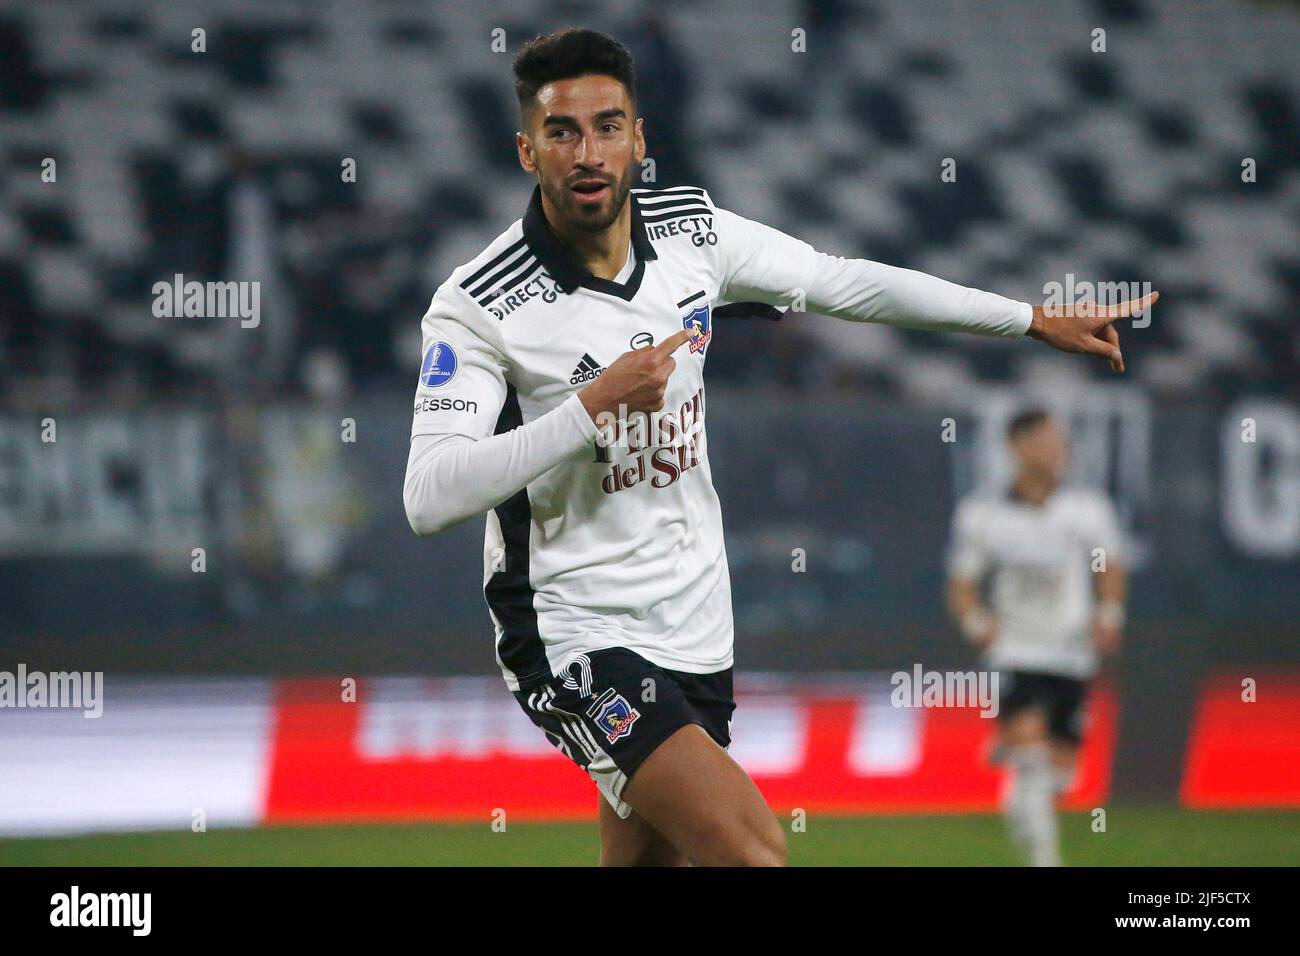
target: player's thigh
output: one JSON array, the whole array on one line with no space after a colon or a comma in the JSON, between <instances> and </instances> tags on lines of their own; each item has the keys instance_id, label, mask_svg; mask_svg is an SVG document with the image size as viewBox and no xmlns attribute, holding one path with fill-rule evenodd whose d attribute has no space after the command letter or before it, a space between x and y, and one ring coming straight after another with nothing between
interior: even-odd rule
<instances>
[{"instance_id":1,"label":"player's thigh","mask_svg":"<svg viewBox=\"0 0 1300 956\"><path fill-rule=\"evenodd\" d=\"M658 746L642 763L624 789L623 797L633 810L664 835L696 865L783 865L785 861L785 834L749 775L696 723L682 727Z\"/></svg>"},{"instance_id":2,"label":"player's thigh","mask_svg":"<svg viewBox=\"0 0 1300 956\"><path fill-rule=\"evenodd\" d=\"M599 805L600 866L689 866L689 861L670 840L634 811L625 819L619 817L613 806L603 796L597 800Z\"/></svg>"},{"instance_id":3,"label":"player's thigh","mask_svg":"<svg viewBox=\"0 0 1300 956\"><path fill-rule=\"evenodd\" d=\"M1075 773L1078 761L1079 747L1072 741L1053 739L1050 744L1051 757L1052 763L1055 769L1071 776Z\"/></svg>"},{"instance_id":4,"label":"player's thigh","mask_svg":"<svg viewBox=\"0 0 1300 956\"><path fill-rule=\"evenodd\" d=\"M1017 710L1002 717L999 730L1001 740L1006 746L1015 747L1046 743L1049 737L1048 728L1048 714L1042 705L1032 704Z\"/></svg>"},{"instance_id":5,"label":"player's thigh","mask_svg":"<svg viewBox=\"0 0 1300 956\"><path fill-rule=\"evenodd\" d=\"M1048 743L1050 735L1051 700L1043 674L1010 670L1001 672L1001 682L999 724L999 739L1002 746L1011 748Z\"/></svg>"}]
</instances>

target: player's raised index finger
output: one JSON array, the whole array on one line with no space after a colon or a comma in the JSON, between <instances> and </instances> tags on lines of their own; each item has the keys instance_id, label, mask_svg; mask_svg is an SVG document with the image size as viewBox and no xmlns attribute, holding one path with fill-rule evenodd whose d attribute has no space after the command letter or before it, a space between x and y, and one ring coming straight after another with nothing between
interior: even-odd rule
<instances>
[{"instance_id":1,"label":"player's raised index finger","mask_svg":"<svg viewBox=\"0 0 1300 956\"><path fill-rule=\"evenodd\" d=\"M685 329L674 334L655 347L661 356L666 356L670 354L691 338L693 330Z\"/></svg>"},{"instance_id":2,"label":"player's raised index finger","mask_svg":"<svg viewBox=\"0 0 1300 956\"><path fill-rule=\"evenodd\" d=\"M1112 309L1109 318L1126 318L1144 313L1147 308L1159 298L1159 292L1152 292L1136 300L1129 300L1119 304Z\"/></svg>"}]
</instances>

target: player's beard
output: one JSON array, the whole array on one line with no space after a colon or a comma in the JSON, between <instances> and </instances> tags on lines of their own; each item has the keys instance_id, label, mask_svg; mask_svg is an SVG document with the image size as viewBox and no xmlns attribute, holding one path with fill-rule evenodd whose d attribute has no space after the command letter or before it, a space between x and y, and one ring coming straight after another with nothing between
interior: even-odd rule
<instances>
[{"instance_id":1,"label":"player's beard","mask_svg":"<svg viewBox=\"0 0 1300 956\"><path fill-rule=\"evenodd\" d=\"M542 181L542 188L551 202L553 208L559 211L569 225L583 232L597 233L609 228L619 216L626 202L633 184L636 164L629 164L622 178L610 183L610 197L598 207L579 203L566 182L548 184Z\"/></svg>"}]
</instances>

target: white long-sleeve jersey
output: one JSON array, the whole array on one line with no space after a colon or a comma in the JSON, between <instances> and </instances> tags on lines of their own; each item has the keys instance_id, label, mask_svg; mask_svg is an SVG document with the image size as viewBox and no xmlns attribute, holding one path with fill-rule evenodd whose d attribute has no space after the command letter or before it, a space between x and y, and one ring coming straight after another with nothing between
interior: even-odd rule
<instances>
[{"instance_id":1,"label":"white long-sleeve jersey","mask_svg":"<svg viewBox=\"0 0 1300 956\"><path fill-rule=\"evenodd\" d=\"M704 363L715 330L714 309L725 303L756 302L862 321L991 335L1023 336L1031 323L1030 305L960 286L914 271L818 253L809 244L715 206L705 189L685 187L631 191L632 266L624 281L600 279L572 260L546 222L538 188L525 215L439 287L422 321L423 351L404 496L408 520L424 536L486 511L484 591L495 628L497 660L512 691L548 680L575 654L613 646L630 648L662 668L708 674L732 665L733 618L719 501L711 480L705 429ZM647 426L601 436L576 395L621 354L693 326L697 335L677 353L662 412Z\"/></svg>"}]
</instances>

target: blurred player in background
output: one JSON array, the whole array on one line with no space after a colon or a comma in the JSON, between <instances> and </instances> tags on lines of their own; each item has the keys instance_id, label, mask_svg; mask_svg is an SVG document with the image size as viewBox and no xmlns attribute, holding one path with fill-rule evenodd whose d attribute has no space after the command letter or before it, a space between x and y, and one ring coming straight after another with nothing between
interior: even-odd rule
<instances>
[{"instance_id":1,"label":"blurred player in background","mask_svg":"<svg viewBox=\"0 0 1300 956\"><path fill-rule=\"evenodd\" d=\"M1111 501L1098 491L1060 487L1068 465L1068 436L1062 423L1038 409L1017 415L1008 428L1008 441L1016 469L1010 490L1000 497L971 496L961 502L955 514L949 565L948 604L965 637L984 653L986 666L1000 673L1000 732L994 758L1009 767L1011 776L1003 796L1003 809L1011 834L1031 865L1061 865L1055 800L1072 782L1082 738L1087 684L1097 670L1099 658L1118 649L1125 614L1126 576L1122 563L1119 524ZM986 606L980 589L987 581L989 599Z\"/></svg>"}]
</instances>

